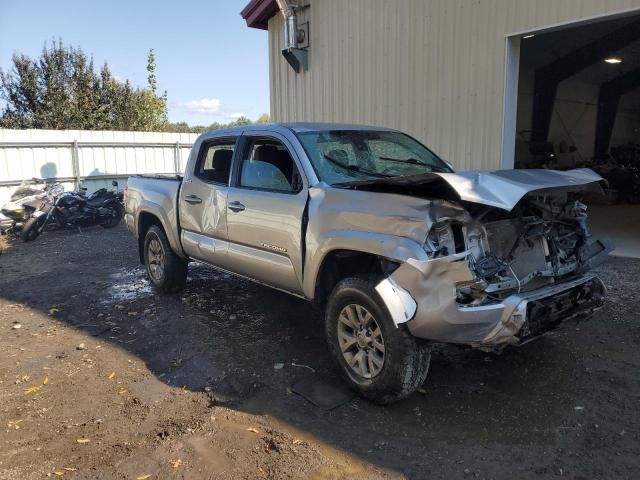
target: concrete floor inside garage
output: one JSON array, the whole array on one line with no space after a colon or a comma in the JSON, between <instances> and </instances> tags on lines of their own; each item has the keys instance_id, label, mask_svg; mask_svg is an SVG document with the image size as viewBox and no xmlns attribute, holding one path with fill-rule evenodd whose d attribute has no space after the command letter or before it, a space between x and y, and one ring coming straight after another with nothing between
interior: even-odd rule
<instances>
[{"instance_id":1,"label":"concrete floor inside garage","mask_svg":"<svg viewBox=\"0 0 640 480\"><path fill-rule=\"evenodd\" d=\"M589 205L590 224L595 235L611 239L616 247L611 255L640 258L640 208L630 180L640 169L640 96L640 12L636 11L610 17L522 34L520 38L518 79L515 163L516 168L545 168L563 170L586 167L594 170L608 180L613 191L607 196L616 200L610 205L599 204Z\"/></svg>"},{"instance_id":2,"label":"concrete floor inside garage","mask_svg":"<svg viewBox=\"0 0 640 480\"><path fill-rule=\"evenodd\" d=\"M640 205L620 204L622 205L593 206L589 206L589 212L590 224L594 234L600 237L605 237L611 239L616 247L612 255L625 257L640 258Z\"/></svg>"}]
</instances>

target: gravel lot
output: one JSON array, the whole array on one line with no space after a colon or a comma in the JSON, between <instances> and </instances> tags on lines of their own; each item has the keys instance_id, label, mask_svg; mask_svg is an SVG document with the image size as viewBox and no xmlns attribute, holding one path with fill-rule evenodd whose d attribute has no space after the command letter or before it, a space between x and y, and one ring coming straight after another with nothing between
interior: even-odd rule
<instances>
[{"instance_id":1,"label":"gravel lot","mask_svg":"<svg viewBox=\"0 0 640 480\"><path fill-rule=\"evenodd\" d=\"M640 479L640 370L639 261L613 257L600 272L609 289L609 303L591 321L566 327L544 338L498 356L450 347L437 351L424 389L403 403L381 408L356 398L331 411L322 410L291 391L291 384L305 377L323 378L332 372L320 325L304 302L199 265L193 265L185 293L174 296L153 295L138 263L135 242L122 226L112 230L92 229L82 233L48 231L33 244L13 243L0 261L0 479L47 478L273 478L348 479L352 478L507 479L571 478L576 479Z\"/></svg>"}]
</instances>

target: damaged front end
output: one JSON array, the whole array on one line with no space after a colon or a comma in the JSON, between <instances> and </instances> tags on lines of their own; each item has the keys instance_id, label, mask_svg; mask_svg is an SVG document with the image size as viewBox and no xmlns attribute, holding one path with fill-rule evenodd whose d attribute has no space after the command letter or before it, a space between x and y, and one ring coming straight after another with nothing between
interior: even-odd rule
<instances>
[{"instance_id":1,"label":"damaged front end","mask_svg":"<svg viewBox=\"0 0 640 480\"><path fill-rule=\"evenodd\" d=\"M566 184L543 189L533 184L530 189L522 188L520 196L512 199L513 205L482 204L476 197L472 203L461 194L468 216L439 219L432 224L424 244L428 260L409 259L378 285L377 290L385 302L396 324L405 323L414 336L432 341L465 344L486 349L496 349L511 344L520 344L552 329L568 319L587 317L604 303L604 284L589 270L604 261L611 249L610 245L593 237L588 228L585 205L579 201L579 191L598 186L599 176L593 174L577 185L568 178ZM467 193L474 190L466 185Z\"/></svg>"}]
</instances>

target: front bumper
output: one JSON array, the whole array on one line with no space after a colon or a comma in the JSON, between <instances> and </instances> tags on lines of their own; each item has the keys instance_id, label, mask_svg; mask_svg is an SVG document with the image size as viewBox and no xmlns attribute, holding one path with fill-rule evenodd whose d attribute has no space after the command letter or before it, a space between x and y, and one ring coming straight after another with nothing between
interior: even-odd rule
<instances>
[{"instance_id":1,"label":"front bumper","mask_svg":"<svg viewBox=\"0 0 640 480\"><path fill-rule=\"evenodd\" d=\"M462 257L451 256L425 262L410 260L377 286L377 290L387 306L396 324L405 323L414 336L438 342L463 344L489 348L524 342L559 325L564 320L589 315L604 304L604 284L595 274L587 274L535 290L512 295L497 303L479 306L464 306L456 303L456 284L472 280L472 275Z\"/></svg>"}]
</instances>

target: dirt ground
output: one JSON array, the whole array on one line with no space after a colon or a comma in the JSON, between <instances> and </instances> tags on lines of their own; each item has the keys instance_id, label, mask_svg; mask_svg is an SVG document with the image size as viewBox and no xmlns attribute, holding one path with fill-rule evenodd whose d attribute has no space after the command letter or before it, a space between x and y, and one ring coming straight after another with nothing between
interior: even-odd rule
<instances>
[{"instance_id":1,"label":"dirt ground","mask_svg":"<svg viewBox=\"0 0 640 480\"><path fill-rule=\"evenodd\" d=\"M591 321L567 327L533 343L497 356L449 347L436 352L424 390L401 403L387 407L374 406L356 397L331 412L318 408L290 390L293 383L303 378L322 378L332 372L321 327L304 302L199 265L192 266L186 291L178 296L153 295L138 263L135 241L122 226L112 230L92 229L82 233L49 231L32 244L14 242L0 260L0 479L80 478L297 479L453 479L458 478L509 479L567 478L574 479L640 479L640 384L639 261L613 257L600 272L609 290L608 305Z\"/></svg>"}]
</instances>

